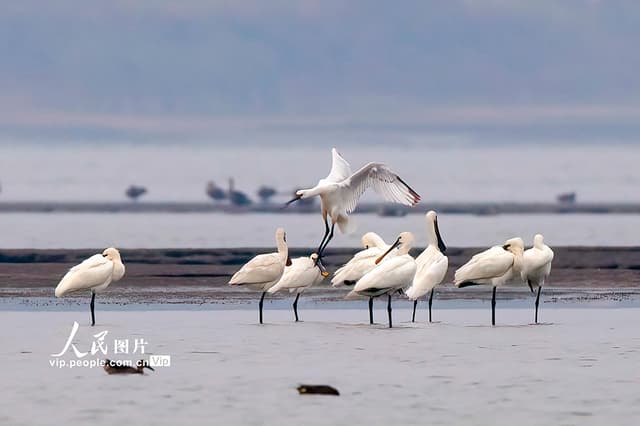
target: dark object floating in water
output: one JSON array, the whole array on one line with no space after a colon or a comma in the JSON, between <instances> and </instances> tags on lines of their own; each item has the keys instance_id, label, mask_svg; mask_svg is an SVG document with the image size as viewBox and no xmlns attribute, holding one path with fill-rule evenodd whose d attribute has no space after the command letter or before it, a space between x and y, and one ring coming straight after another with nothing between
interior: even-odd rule
<instances>
[{"instance_id":1,"label":"dark object floating in water","mask_svg":"<svg viewBox=\"0 0 640 426\"><path fill-rule=\"evenodd\" d=\"M133 185L129 186L125 192L126 196L134 200L135 201L141 196L147 192L147 188L140 186Z\"/></svg>"},{"instance_id":2,"label":"dark object floating in water","mask_svg":"<svg viewBox=\"0 0 640 426\"><path fill-rule=\"evenodd\" d=\"M147 368L153 371L156 371L151 367L150 367L146 361L140 360L136 363L136 367L129 366L125 365L121 365L117 362L106 359L105 360L104 370L109 374L144 374L143 369Z\"/></svg>"},{"instance_id":3,"label":"dark object floating in water","mask_svg":"<svg viewBox=\"0 0 640 426\"><path fill-rule=\"evenodd\" d=\"M300 395L307 394L333 395L340 396L338 390L331 386L325 385L303 385L298 385L297 389Z\"/></svg>"},{"instance_id":4,"label":"dark object floating in water","mask_svg":"<svg viewBox=\"0 0 640 426\"><path fill-rule=\"evenodd\" d=\"M566 193L558 194L556 198L558 203L565 204L575 204L576 200L576 192L568 192L570 193Z\"/></svg>"}]
</instances>

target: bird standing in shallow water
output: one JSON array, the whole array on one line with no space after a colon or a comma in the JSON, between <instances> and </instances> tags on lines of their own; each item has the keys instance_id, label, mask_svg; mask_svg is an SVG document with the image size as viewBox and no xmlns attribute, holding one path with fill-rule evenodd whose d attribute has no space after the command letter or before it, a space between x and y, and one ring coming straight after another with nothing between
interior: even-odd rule
<instances>
[{"instance_id":1,"label":"bird standing in shallow water","mask_svg":"<svg viewBox=\"0 0 640 426\"><path fill-rule=\"evenodd\" d=\"M328 274L323 268L322 264L317 262L318 256L315 252L308 257L300 257L292 260L292 264L286 267L282 276L276 284L268 290L268 294L273 294L280 290L288 290L291 292L297 292L293 306L295 321L299 321L297 310L297 305L300 294L305 290L313 285L320 283Z\"/></svg>"},{"instance_id":2,"label":"bird standing in shallow water","mask_svg":"<svg viewBox=\"0 0 640 426\"><path fill-rule=\"evenodd\" d=\"M524 242L521 238L518 237L507 240L502 246L495 246L473 256L471 260L455 271L454 284L460 288L475 285L481 285L486 284L493 286L492 297L492 325L495 325L496 287L501 286L510 281L515 280L521 280L520 276L523 262Z\"/></svg>"},{"instance_id":3,"label":"bird standing in shallow water","mask_svg":"<svg viewBox=\"0 0 640 426\"><path fill-rule=\"evenodd\" d=\"M416 259L417 269L411 287L405 290L405 293L409 299L414 301L413 307L412 322L415 322L415 316L418 298L423 296L430 292L428 301L429 315L429 322L432 322L432 312L431 312L433 296L435 287L443 281L448 269L448 258L444 254L446 250L446 246L440 234L437 216L435 211L429 211L426 215L427 227L428 245L425 249Z\"/></svg>"},{"instance_id":4,"label":"bird standing in shallow water","mask_svg":"<svg viewBox=\"0 0 640 426\"><path fill-rule=\"evenodd\" d=\"M367 273L376 267L375 261L391 247L377 234L373 232L368 232L362 236L361 241L364 249L355 254L347 263L335 271L332 281L333 287L348 286L352 286ZM373 297L369 297L369 314L370 324L373 324ZM397 250L393 250L385 257L390 258L397 254Z\"/></svg>"},{"instance_id":5,"label":"bird standing in shallow water","mask_svg":"<svg viewBox=\"0 0 640 426\"><path fill-rule=\"evenodd\" d=\"M411 206L417 204L420 200L420 196L386 165L381 163L368 163L353 174L349 164L333 147L332 152L332 167L329 175L325 178L320 180L314 188L297 190L295 197L286 204L288 205L295 201L312 197L319 196L321 200L321 213L325 228L325 232L317 251L321 258L326 247L333 237L336 223L343 234L350 231L348 214L355 209L360 198L367 188L371 187L389 201ZM331 218L331 227L327 220Z\"/></svg>"},{"instance_id":6,"label":"bird standing in shallow water","mask_svg":"<svg viewBox=\"0 0 640 426\"><path fill-rule=\"evenodd\" d=\"M104 250L102 254L96 254L85 260L81 263L71 268L58 284L55 290L55 297L61 297L72 292L83 290L91 290L92 295L90 304L91 318L91 325L95 326L95 315L94 311L96 294L105 290L111 282L117 282L125 275L125 268L118 250L112 247Z\"/></svg>"},{"instance_id":7,"label":"bird standing in shallow water","mask_svg":"<svg viewBox=\"0 0 640 426\"><path fill-rule=\"evenodd\" d=\"M522 280L527 283L532 292L534 292L534 287L537 287L537 294L535 302L535 323L538 324L538 310L541 291L550 272L552 263L554 256L554 251L544 243L544 237L540 234L535 234L533 247L525 251L523 257Z\"/></svg>"},{"instance_id":8,"label":"bird standing in shallow water","mask_svg":"<svg viewBox=\"0 0 640 426\"><path fill-rule=\"evenodd\" d=\"M414 259L408 254L412 246L414 238L410 232L403 232L389 249L375 261L377 266L361 278L347 297L359 296L376 297L386 294L388 297L387 312L388 310L389 329L392 327L392 321L391 298L392 293L406 287L411 284L416 271L416 264ZM385 259L386 255L398 247L398 252L396 256L389 259Z\"/></svg>"},{"instance_id":9,"label":"bird standing in shallow water","mask_svg":"<svg viewBox=\"0 0 640 426\"><path fill-rule=\"evenodd\" d=\"M286 235L283 228L278 228L275 235L277 248L278 252L258 255L253 258L230 278L229 285L237 285L246 286L252 289L263 292L259 303L259 323L263 324L263 304L264 298L268 290L279 281L284 272L285 266L290 266L291 263L286 242Z\"/></svg>"}]
</instances>

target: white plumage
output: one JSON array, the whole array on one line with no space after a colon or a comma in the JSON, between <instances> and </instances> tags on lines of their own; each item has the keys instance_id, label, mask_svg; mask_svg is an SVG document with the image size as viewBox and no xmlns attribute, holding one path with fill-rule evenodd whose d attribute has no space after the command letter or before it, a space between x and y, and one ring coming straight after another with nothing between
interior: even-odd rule
<instances>
[{"instance_id":1,"label":"white plumage","mask_svg":"<svg viewBox=\"0 0 640 426\"><path fill-rule=\"evenodd\" d=\"M294 292L301 293L305 290L313 285L320 283L324 278L321 270L316 263L318 257L315 252L311 256L292 259L292 265L286 267L282 276L276 284L268 290L268 293L273 294L281 290L289 290L290 293Z\"/></svg>"},{"instance_id":2,"label":"white plumage","mask_svg":"<svg viewBox=\"0 0 640 426\"><path fill-rule=\"evenodd\" d=\"M359 296L376 297L384 294L388 294L388 305L389 327L392 327L391 314L391 294L395 291L406 287L412 282L416 269L416 264L414 259L408 254L412 246L414 238L410 232L403 232L392 246L376 262L378 265L359 280L347 297ZM395 249L399 246L397 255L389 259L384 259L385 255Z\"/></svg>"},{"instance_id":3,"label":"white plumage","mask_svg":"<svg viewBox=\"0 0 640 426\"><path fill-rule=\"evenodd\" d=\"M277 252L257 255L244 265L232 277L229 282L229 285L239 285L246 286L257 291L262 291L262 295L259 304L259 318L261 324L262 322L262 310L264 298L267 291L280 280L284 272L285 266L292 264L288 254L288 248L286 242L286 235L284 229L278 228L275 235L277 248Z\"/></svg>"},{"instance_id":4,"label":"white plumage","mask_svg":"<svg viewBox=\"0 0 640 426\"><path fill-rule=\"evenodd\" d=\"M487 250L473 256L471 260L455 271L454 284L459 287L463 287L466 285L485 284L495 286L500 286L514 279L519 279L522 266L524 244L521 238L513 238L506 241L504 245L500 246L494 246Z\"/></svg>"},{"instance_id":5,"label":"white plumage","mask_svg":"<svg viewBox=\"0 0 640 426\"><path fill-rule=\"evenodd\" d=\"M333 287L339 287L345 285L353 285L368 272L377 266L375 261L384 253L389 249L390 245L386 244L384 240L377 234L373 232L367 232L361 239L364 249L355 254L347 263L335 271L333 279L331 280ZM398 250L394 250L387 255L388 258L395 256Z\"/></svg>"},{"instance_id":6,"label":"white plumage","mask_svg":"<svg viewBox=\"0 0 640 426\"><path fill-rule=\"evenodd\" d=\"M55 297L61 297L72 292L84 290L91 290L92 294L91 305L92 326L95 324L94 307L95 294L103 291L113 282L119 281L125 275L125 267L122 262L120 254L117 249L111 247L104 250L102 254L97 254L90 257L78 265L71 268L64 276L55 289Z\"/></svg>"},{"instance_id":7,"label":"white plumage","mask_svg":"<svg viewBox=\"0 0 640 426\"><path fill-rule=\"evenodd\" d=\"M415 312L418 299L430 292L429 303L429 320L431 323L431 308L434 288L443 281L448 269L448 258L444 254L446 247L443 241L439 230L436 212L430 210L426 215L428 244L424 251L416 258L416 262L417 268L411 286L404 291L409 299L414 301L412 321L415 321Z\"/></svg>"},{"instance_id":8,"label":"white plumage","mask_svg":"<svg viewBox=\"0 0 640 426\"><path fill-rule=\"evenodd\" d=\"M544 243L544 237L540 234L535 234L533 247L525 251L523 257L523 267L521 273L522 280L529 286L533 293L534 287L538 288L535 304L535 322L538 323L538 309L541 290L544 285L546 280L550 273L552 263L554 256L554 251Z\"/></svg>"},{"instance_id":9,"label":"white plumage","mask_svg":"<svg viewBox=\"0 0 640 426\"><path fill-rule=\"evenodd\" d=\"M473 256L471 260L457 270L454 277L454 284L458 287L485 284L493 286L492 301L492 325L495 325L495 301L496 287L500 286L511 281L520 281L523 261L524 243L521 238L518 237L507 240L503 246L495 246L485 251Z\"/></svg>"},{"instance_id":10,"label":"white plumage","mask_svg":"<svg viewBox=\"0 0 640 426\"><path fill-rule=\"evenodd\" d=\"M320 245L318 252L321 257L324 249L333 236L333 227L337 224L342 233L350 232L348 214L354 210L362 194L370 187L389 201L411 206L417 204L420 200L420 196L386 165L381 163L368 163L353 174L347 161L333 147L332 152L333 161L331 171L327 177L320 180L315 187L308 189L302 189L296 192L296 197L291 202L316 196L320 196L322 217L325 224L325 234ZM327 218L331 219L332 224L330 232Z\"/></svg>"}]
</instances>

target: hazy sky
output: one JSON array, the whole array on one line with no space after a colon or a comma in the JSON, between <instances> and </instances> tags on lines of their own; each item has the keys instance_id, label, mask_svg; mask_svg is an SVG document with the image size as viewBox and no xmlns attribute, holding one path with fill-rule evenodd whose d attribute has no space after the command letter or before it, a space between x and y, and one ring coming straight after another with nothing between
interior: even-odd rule
<instances>
[{"instance_id":1,"label":"hazy sky","mask_svg":"<svg viewBox=\"0 0 640 426\"><path fill-rule=\"evenodd\" d=\"M640 1L556 1L480 0L416 1L250 0L225 1L205 0L179 1L172 0L50 1L22 0L3 5L0 14L0 138L33 138L40 140L74 138L236 140L339 138L358 141L392 139L453 141L530 140L635 140L640 126Z\"/></svg>"}]
</instances>

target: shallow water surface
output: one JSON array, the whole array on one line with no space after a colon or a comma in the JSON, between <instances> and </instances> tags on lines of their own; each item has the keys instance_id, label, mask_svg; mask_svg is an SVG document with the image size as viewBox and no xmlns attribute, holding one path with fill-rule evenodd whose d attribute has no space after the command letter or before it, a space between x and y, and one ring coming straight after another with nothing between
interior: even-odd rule
<instances>
[{"instance_id":1,"label":"shallow water surface","mask_svg":"<svg viewBox=\"0 0 640 426\"><path fill-rule=\"evenodd\" d=\"M377 310L375 318L383 324L370 327L364 303L362 309L300 309L301 323L292 323L290 310L265 310L266 325L256 325L256 312L246 309L206 311L100 311L96 328L87 327L85 312L1 312L0 353L6 392L0 402L0 421L11 424L49 424L53 418L59 424L84 424L105 425L137 423L178 424L187 417L195 423L274 424L511 424L516 419L522 424L633 424L640 414L637 369L640 341L636 326L640 308L544 309L542 325L529 325L531 309L497 309L498 327L488 327L489 309L450 309L437 311L438 324L408 323L410 310L394 309L395 329L386 329L386 313ZM76 319L81 325L73 343L86 352L96 333L107 330L107 338L145 338L147 354L171 354L171 367L160 367L144 376L108 376L99 368L51 368L51 354L60 352ZM341 397L299 396L294 388L300 383L330 384L340 389ZM70 361L75 356L69 352L62 357Z\"/></svg>"}]
</instances>

